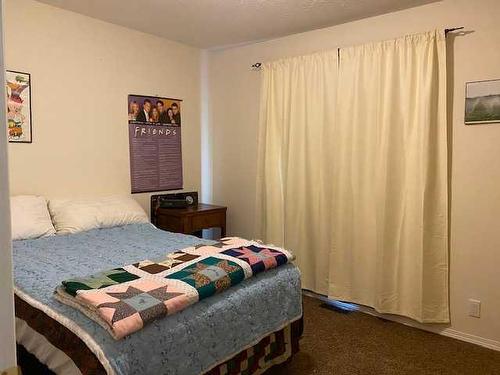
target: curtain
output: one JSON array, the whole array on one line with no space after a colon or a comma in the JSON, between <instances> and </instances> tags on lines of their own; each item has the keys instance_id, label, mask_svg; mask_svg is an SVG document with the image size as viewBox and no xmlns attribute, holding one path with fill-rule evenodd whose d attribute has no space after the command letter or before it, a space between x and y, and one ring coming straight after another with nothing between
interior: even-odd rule
<instances>
[{"instance_id":1,"label":"curtain","mask_svg":"<svg viewBox=\"0 0 500 375\"><path fill-rule=\"evenodd\" d=\"M329 236L328 230L330 213L330 196L326 195L324 179L331 176L325 174L329 161L325 156L331 144L331 134L334 118L335 95L337 88L337 51L333 51L281 60L263 65L260 111L259 158L258 162L256 231L259 237L269 243L293 249L302 275L302 284L303 288L317 291L324 294L328 293L329 251L325 238Z\"/></svg>"},{"instance_id":2,"label":"curtain","mask_svg":"<svg viewBox=\"0 0 500 375\"><path fill-rule=\"evenodd\" d=\"M329 297L371 306L380 312L404 315L421 322L449 322L448 291L448 213L446 95L446 49L444 32L437 31L402 38L395 40L342 49L338 80L337 118L335 123L333 183L333 246L330 254Z\"/></svg>"},{"instance_id":3,"label":"curtain","mask_svg":"<svg viewBox=\"0 0 500 375\"><path fill-rule=\"evenodd\" d=\"M263 65L262 79L257 190L257 233L263 240L291 249L296 255L304 287L335 299L371 306L380 312L404 315L421 322L448 322L448 230L445 36L443 32L430 32L389 41L342 49L338 63L336 51L288 59Z\"/></svg>"}]
</instances>

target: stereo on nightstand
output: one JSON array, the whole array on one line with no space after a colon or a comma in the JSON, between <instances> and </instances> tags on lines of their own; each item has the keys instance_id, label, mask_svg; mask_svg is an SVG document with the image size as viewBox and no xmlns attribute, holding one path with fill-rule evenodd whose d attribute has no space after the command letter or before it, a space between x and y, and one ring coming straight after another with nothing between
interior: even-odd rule
<instances>
[{"instance_id":1,"label":"stereo on nightstand","mask_svg":"<svg viewBox=\"0 0 500 375\"><path fill-rule=\"evenodd\" d=\"M151 210L151 222L156 226L157 218L157 212L158 208L186 208L190 206L194 206L198 205L198 192L186 192L184 193L158 194L151 196L150 208Z\"/></svg>"},{"instance_id":2,"label":"stereo on nightstand","mask_svg":"<svg viewBox=\"0 0 500 375\"><path fill-rule=\"evenodd\" d=\"M226 236L226 214L227 208L223 206L218 206L200 203L198 203L198 195L195 191L188 193L182 193L158 195L151 196L151 222L160 229L168 231L201 236L203 229L216 228L220 228L222 238Z\"/></svg>"}]
</instances>

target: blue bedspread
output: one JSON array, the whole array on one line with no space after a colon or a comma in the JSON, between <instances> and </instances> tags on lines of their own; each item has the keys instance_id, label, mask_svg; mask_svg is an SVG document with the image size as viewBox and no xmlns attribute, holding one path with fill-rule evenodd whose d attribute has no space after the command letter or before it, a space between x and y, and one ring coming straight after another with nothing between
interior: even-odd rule
<instances>
[{"instance_id":1,"label":"blue bedspread","mask_svg":"<svg viewBox=\"0 0 500 375\"><path fill-rule=\"evenodd\" d=\"M78 311L53 299L53 291L63 280L74 277L83 277L98 271L120 266L144 259L160 257L166 253L199 243L213 243L195 237L161 231L148 224L141 224L105 229L100 229L71 235L50 237L36 240L14 241L13 248L15 285L19 290L75 322L78 326L91 335L104 352L116 374L201 374L214 365L227 359L264 336L283 327L286 323L299 317L302 313L300 277L298 269L291 264L259 274L224 292L197 303L183 311L153 322L140 331L116 342L104 329Z\"/></svg>"}]
</instances>

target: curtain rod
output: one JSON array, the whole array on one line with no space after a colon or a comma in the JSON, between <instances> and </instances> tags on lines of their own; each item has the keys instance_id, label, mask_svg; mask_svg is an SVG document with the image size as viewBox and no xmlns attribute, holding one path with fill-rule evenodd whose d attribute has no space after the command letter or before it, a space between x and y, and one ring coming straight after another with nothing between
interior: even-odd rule
<instances>
[{"instance_id":1,"label":"curtain rod","mask_svg":"<svg viewBox=\"0 0 500 375\"><path fill-rule=\"evenodd\" d=\"M455 32L454 31L465 29L464 28L462 25L461 27L449 28L445 29L444 32L445 30L445 35L446 35L451 32Z\"/></svg>"},{"instance_id":2,"label":"curtain rod","mask_svg":"<svg viewBox=\"0 0 500 375\"><path fill-rule=\"evenodd\" d=\"M443 31L445 32L445 37L448 33L464 29L464 27L462 26L460 27L451 28L447 28ZM257 62L253 64L252 63L251 68L253 70L260 70L262 63L261 62Z\"/></svg>"}]
</instances>

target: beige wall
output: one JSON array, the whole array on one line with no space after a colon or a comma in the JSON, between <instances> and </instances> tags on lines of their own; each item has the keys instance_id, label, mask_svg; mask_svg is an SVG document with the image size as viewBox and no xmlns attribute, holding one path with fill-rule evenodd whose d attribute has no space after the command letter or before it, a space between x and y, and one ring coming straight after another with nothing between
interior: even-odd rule
<instances>
[{"instance_id":1,"label":"beige wall","mask_svg":"<svg viewBox=\"0 0 500 375\"><path fill-rule=\"evenodd\" d=\"M10 219L8 165L6 132L1 130L0 135L0 373L4 370L10 369L16 366L13 293L12 282L12 264ZM1 38L3 25L3 5L0 1L0 71L4 71L3 46L3 39ZM5 94L0 97L0 121L5 130ZM0 80L0 86L4 86L4 77L2 76Z\"/></svg>"},{"instance_id":2,"label":"beige wall","mask_svg":"<svg viewBox=\"0 0 500 375\"><path fill-rule=\"evenodd\" d=\"M450 112L453 148L451 224L451 296L452 324L447 334L472 335L466 338L500 347L500 289L498 285L500 258L500 231L497 226L500 215L500 125L465 126L463 122L464 102L464 85L465 81L500 78L500 25L498 19L500 0L444 0L446 1L394 13L265 42L210 52L208 77L210 105L209 121L202 126L210 130L211 140L206 142L212 155L212 176L206 177L208 182L212 181L213 202L228 205L228 234L254 237L255 180L256 172L259 87L259 73L249 70L252 63L378 40L382 40L436 28L463 26L474 33L450 39L451 52L450 68L452 105ZM478 319L467 317L467 298L475 298L482 301L482 317Z\"/></svg>"},{"instance_id":3,"label":"beige wall","mask_svg":"<svg viewBox=\"0 0 500 375\"><path fill-rule=\"evenodd\" d=\"M32 77L33 144L9 144L12 194L39 194L51 197L130 193L127 111L127 94L158 95L183 99L183 165L185 190L200 190L200 50L29 0L6 0L5 37L7 69L30 72ZM146 208L150 194L133 195Z\"/></svg>"}]
</instances>

